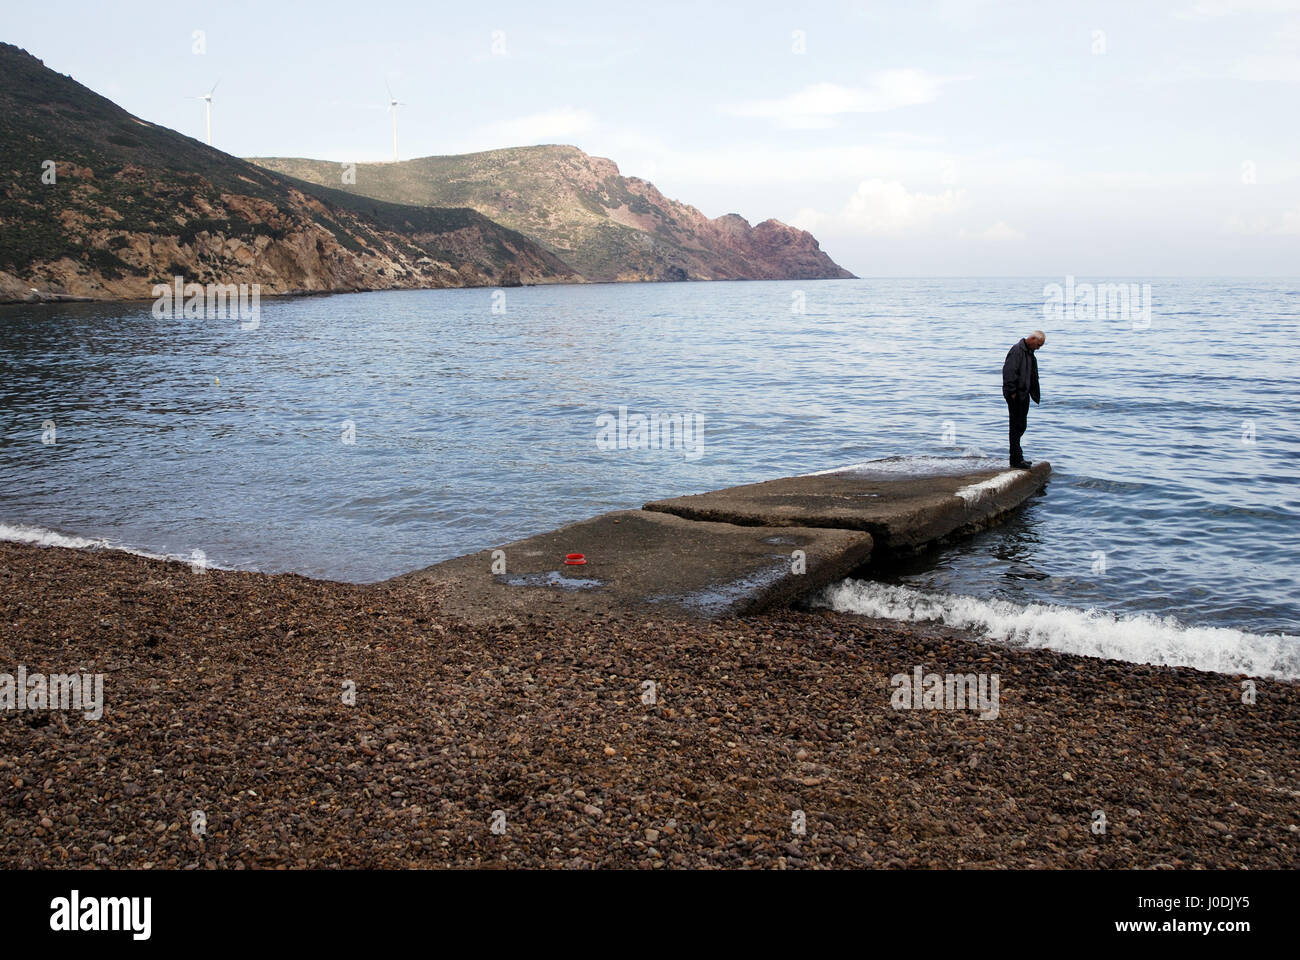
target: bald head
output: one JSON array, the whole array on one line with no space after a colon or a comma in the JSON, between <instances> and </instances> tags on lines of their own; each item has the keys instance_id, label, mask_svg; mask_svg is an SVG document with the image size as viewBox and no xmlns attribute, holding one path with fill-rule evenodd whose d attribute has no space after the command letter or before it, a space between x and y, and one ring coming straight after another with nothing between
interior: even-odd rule
<instances>
[{"instance_id":1,"label":"bald head","mask_svg":"<svg viewBox=\"0 0 1300 960\"><path fill-rule=\"evenodd\" d=\"M1028 335L1024 338L1027 346L1032 350L1036 350L1045 344L1046 338L1043 331L1038 330Z\"/></svg>"}]
</instances>

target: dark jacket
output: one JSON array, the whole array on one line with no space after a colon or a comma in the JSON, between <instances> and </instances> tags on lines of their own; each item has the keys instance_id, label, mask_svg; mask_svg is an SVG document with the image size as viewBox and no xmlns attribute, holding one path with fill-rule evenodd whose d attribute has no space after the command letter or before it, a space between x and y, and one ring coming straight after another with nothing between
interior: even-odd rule
<instances>
[{"instance_id":1,"label":"dark jacket","mask_svg":"<svg viewBox=\"0 0 1300 960\"><path fill-rule=\"evenodd\" d=\"M1040 402L1040 392L1037 363L1035 355L1022 337L1008 352L1003 369L1003 395L1009 400L1013 391L1022 402L1027 395L1036 403Z\"/></svg>"}]
</instances>

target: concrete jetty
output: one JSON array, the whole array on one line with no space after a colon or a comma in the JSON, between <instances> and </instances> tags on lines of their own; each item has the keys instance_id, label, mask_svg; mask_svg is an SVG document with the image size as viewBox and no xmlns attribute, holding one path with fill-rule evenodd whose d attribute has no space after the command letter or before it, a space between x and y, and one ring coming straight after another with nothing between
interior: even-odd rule
<instances>
[{"instance_id":1,"label":"concrete jetty","mask_svg":"<svg viewBox=\"0 0 1300 960\"><path fill-rule=\"evenodd\" d=\"M644 509L665 512L690 519L744 525L822 527L870 532L878 552L913 553L953 537L965 535L992 525L1045 485L1051 473L1050 464L1041 461L1028 470L990 470L952 474L889 475L873 471L870 464L810 475L784 478L648 503Z\"/></svg>"},{"instance_id":2,"label":"concrete jetty","mask_svg":"<svg viewBox=\"0 0 1300 960\"><path fill-rule=\"evenodd\" d=\"M887 556L918 551L995 524L1046 485L1052 468L1045 461L1028 470L985 469L960 472L881 473L870 464L816 474L774 480L648 503L641 509L608 513L535 536L440 563L398 579L436 583L444 593L447 612L473 621L544 613L583 618L619 611L710 617L750 614L788 603ZM584 554L585 564L565 565L566 554Z\"/></svg>"}]
</instances>

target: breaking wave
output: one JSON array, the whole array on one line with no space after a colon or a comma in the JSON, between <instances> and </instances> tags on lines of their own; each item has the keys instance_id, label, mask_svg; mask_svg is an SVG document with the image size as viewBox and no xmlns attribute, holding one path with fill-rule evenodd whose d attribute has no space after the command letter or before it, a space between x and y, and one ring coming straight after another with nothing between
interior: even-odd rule
<instances>
[{"instance_id":1,"label":"breaking wave","mask_svg":"<svg viewBox=\"0 0 1300 960\"><path fill-rule=\"evenodd\" d=\"M0 540L45 547L96 550L113 550L151 559L175 562L194 563L197 552L189 555L168 554L146 551L115 543L105 538L88 538L28 525L0 523ZM215 563L205 557L202 562L207 569L232 569Z\"/></svg>"},{"instance_id":2,"label":"breaking wave","mask_svg":"<svg viewBox=\"0 0 1300 960\"><path fill-rule=\"evenodd\" d=\"M1284 634L1254 634L1230 628L1185 626L1172 618L1143 615L1119 616L1103 611L1042 604L1027 604L927 592L908 587L848 579L824 589L813 605L866 616L913 621L936 621L954 627L978 632L988 639L1013 645L1135 663L1190 667L1204 671L1290 680L1300 679L1300 637Z\"/></svg>"},{"instance_id":3,"label":"breaking wave","mask_svg":"<svg viewBox=\"0 0 1300 960\"><path fill-rule=\"evenodd\" d=\"M859 476L891 478L902 476L958 476L973 472L994 469L1005 466L1005 460L990 457L978 448L964 448L959 453L944 456L928 455L896 456L854 463L808 473L802 476L821 476L839 473L852 473Z\"/></svg>"},{"instance_id":4,"label":"breaking wave","mask_svg":"<svg viewBox=\"0 0 1300 960\"><path fill-rule=\"evenodd\" d=\"M108 541L103 539L90 539L73 535L69 535L38 527L21 525L9 525L0 523L0 540L41 546L60 547L78 549L100 549L109 548Z\"/></svg>"}]
</instances>

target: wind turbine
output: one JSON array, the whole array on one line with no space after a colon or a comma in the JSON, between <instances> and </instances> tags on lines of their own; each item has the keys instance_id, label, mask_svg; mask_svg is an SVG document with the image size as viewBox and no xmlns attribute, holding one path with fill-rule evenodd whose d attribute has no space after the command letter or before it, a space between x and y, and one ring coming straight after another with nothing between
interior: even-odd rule
<instances>
[{"instance_id":1,"label":"wind turbine","mask_svg":"<svg viewBox=\"0 0 1300 960\"><path fill-rule=\"evenodd\" d=\"M393 129L393 140L394 162L398 162L397 112L397 107L401 105L407 105L403 102L397 101L393 95L391 88L386 79L386 88L387 86L390 102L389 107L392 113Z\"/></svg>"},{"instance_id":2,"label":"wind turbine","mask_svg":"<svg viewBox=\"0 0 1300 960\"><path fill-rule=\"evenodd\" d=\"M207 145L211 146L212 142L211 137L211 110L213 94L220 81L218 80L206 95L191 98L205 101L206 123L206 139Z\"/></svg>"}]
</instances>

